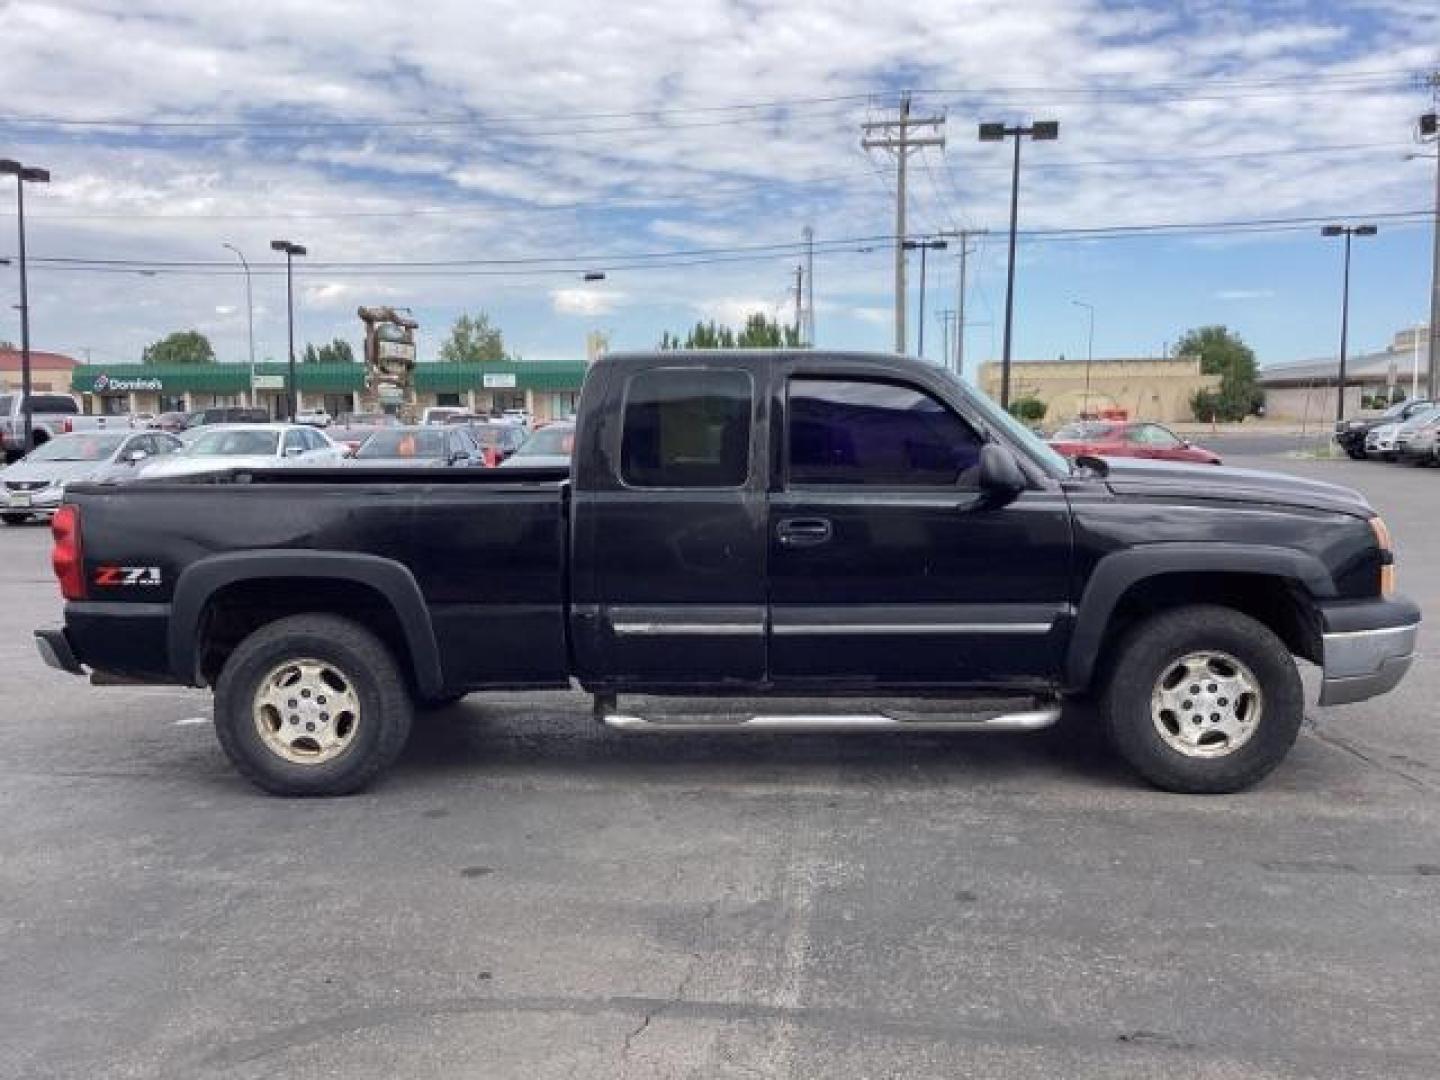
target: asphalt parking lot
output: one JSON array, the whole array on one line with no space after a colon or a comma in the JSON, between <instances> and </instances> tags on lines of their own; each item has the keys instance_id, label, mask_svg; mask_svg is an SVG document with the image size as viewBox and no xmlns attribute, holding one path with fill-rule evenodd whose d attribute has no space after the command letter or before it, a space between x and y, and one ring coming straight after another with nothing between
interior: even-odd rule
<instances>
[{"instance_id":1,"label":"asphalt parking lot","mask_svg":"<svg viewBox=\"0 0 1440 1080\"><path fill-rule=\"evenodd\" d=\"M261 796L229 770L210 732L208 695L164 688L94 688L41 666L29 631L59 617L44 528L0 529L0 1076L11 1077L1107 1077L1434 1077L1440 1074L1440 665L1431 629L1411 677L1392 696L1344 709L1316 709L1286 765L1258 789L1237 797L1193 798L1150 792L1114 763L1082 723L1032 736L756 739L627 737L597 730L580 695L469 700L420 724L402 766L368 794L334 801L287 801ZM1273 453L1232 459L1355 485L1384 512L1398 540L1401 589L1440 614L1439 471L1340 461L1299 461Z\"/></svg>"}]
</instances>

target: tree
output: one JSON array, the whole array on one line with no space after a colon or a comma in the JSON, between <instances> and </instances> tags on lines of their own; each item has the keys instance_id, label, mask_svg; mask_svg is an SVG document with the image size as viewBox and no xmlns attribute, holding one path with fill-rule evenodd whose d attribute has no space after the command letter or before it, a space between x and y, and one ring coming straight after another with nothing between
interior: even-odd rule
<instances>
[{"instance_id":1,"label":"tree","mask_svg":"<svg viewBox=\"0 0 1440 1080\"><path fill-rule=\"evenodd\" d=\"M502 330L491 325L488 314L482 311L474 316L463 314L453 324L448 338L440 347L439 360L452 363L500 361L512 358L505 352Z\"/></svg>"},{"instance_id":2,"label":"tree","mask_svg":"<svg viewBox=\"0 0 1440 1080\"><path fill-rule=\"evenodd\" d=\"M1009 410L1013 416L1024 422L1037 422L1044 419L1047 411L1047 404L1034 396L1024 396L1013 399L1009 406Z\"/></svg>"},{"instance_id":3,"label":"tree","mask_svg":"<svg viewBox=\"0 0 1440 1080\"><path fill-rule=\"evenodd\" d=\"M1190 330L1183 335L1175 348L1176 356L1199 356L1202 374L1221 376L1219 391L1198 391L1191 397L1191 406L1197 419L1238 421L1256 411L1264 400L1256 380L1256 361L1254 351L1238 336L1219 324Z\"/></svg>"},{"instance_id":4,"label":"tree","mask_svg":"<svg viewBox=\"0 0 1440 1080\"><path fill-rule=\"evenodd\" d=\"M146 364L161 365L210 363L215 362L215 353L207 337L198 331L192 330L174 332L144 348L141 361Z\"/></svg>"},{"instance_id":5,"label":"tree","mask_svg":"<svg viewBox=\"0 0 1440 1080\"><path fill-rule=\"evenodd\" d=\"M738 332L713 320L696 323L683 340L677 335L665 330L658 347L663 350L682 349L776 348L784 347L791 348L800 347L799 332L794 326L781 324L759 312L749 315L744 327Z\"/></svg>"},{"instance_id":6,"label":"tree","mask_svg":"<svg viewBox=\"0 0 1440 1080\"><path fill-rule=\"evenodd\" d=\"M348 341L337 337L330 343L321 345L317 348L314 344L307 344L304 350L302 362L307 363L352 363L356 361L352 347Z\"/></svg>"}]
</instances>

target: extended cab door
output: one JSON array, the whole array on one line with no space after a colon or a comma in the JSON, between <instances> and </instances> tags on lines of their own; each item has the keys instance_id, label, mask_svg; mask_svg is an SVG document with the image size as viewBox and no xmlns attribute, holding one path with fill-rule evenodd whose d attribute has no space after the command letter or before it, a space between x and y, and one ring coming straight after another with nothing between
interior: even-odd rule
<instances>
[{"instance_id":1,"label":"extended cab door","mask_svg":"<svg viewBox=\"0 0 1440 1080\"><path fill-rule=\"evenodd\" d=\"M713 359L607 360L587 384L576 445L573 563L573 635L577 674L586 685L608 684L643 689L758 685L765 675L766 448L763 367L753 358L719 354Z\"/></svg>"},{"instance_id":2,"label":"extended cab door","mask_svg":"<svg viewBox=\"0 0 1440 1080\"><path fill-rule=\"evenodd\" d=\"M768 536L771 601L770 675L777 686L818 690L944 686L1019 687L1045 684L1057 676L1069 598L1070 532L1067 504L1060 490L1031 489L1008 503L993 502L977 486L983 426L948 400L939 376L887 372L883 367L828 366L818 358L794 361L775 389L777 480L770 499Z\"/></svg>"}]
</instances>

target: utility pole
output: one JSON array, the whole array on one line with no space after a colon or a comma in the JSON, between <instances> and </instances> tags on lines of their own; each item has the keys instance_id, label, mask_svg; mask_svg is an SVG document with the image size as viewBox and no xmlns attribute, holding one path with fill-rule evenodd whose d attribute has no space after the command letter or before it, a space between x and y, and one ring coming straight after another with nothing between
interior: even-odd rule
<instances>
[{"instance_id":1,"label":"utility pole","mask_svg":"<svg viewBox=\"0 0 1440 1080\"><path fill-rule=\"evenodd\" d=\"M815 343L814 273L814 230L807 224L802 234L806 249L805 279L806 295L804 306L805 315L802 345L813 348Z\"/></svg>"},{"instance_id":2,"label":"utility pole","mask_svg":"<svg viewBox=\"0 0 1440 1080\"><path fill-rule=\"evenodd\" d=\"M1440 69L1428 76L1427 82L1432 92L1432 110L1420 117L1419 128L1422 141L1427 141L1436 147L1436 167L1432 249L1432 270L1428 344L1427 395L1433 400L1440 392L1440 128L1437 124L1437 114L1440 110Z\"/></svg>"},{"instance_id":3,"label":"utility pole","mask_svg":"<svg viewBox=\"0 0 1440 1080\"><path fill-rule=\"evenodd\" d=\"M945 137L942 130L946 116L912 117L910 93L906 92L902 97L897 119L866 122L862 125L862 149L883 149L894 153L897 163L897 194L895 224L895 352L903 355L906 350L906 266L905 262L907 161L909 154L928 146L945 147ZM938 134L911 135L912 129L927 129Z\"/></svg>"},{"instance_id":4,"label":"utility pole","mask_svg":"<svg viewBox=\"0 0 1440 1080\"><path fill-rule=\"evenodd\" d=\"M795 268L795 283L794 287L795 299L795 305L794 328L797 341L803 344L803 333L804 319L803 308L805 273L805 268L803 264L798 264Z\"/></svg>"},{"instance_id":5,"label":"utility pole","mask_svg":"<svg viewBox=\"0 0 1440 1080\"><path fill-rule=\"evenodd\" d=\"M961 229L954 234L959 240L959 270L957 290L956 338L955 343L955 370L957 377L963 378L964 370L964 346L968 256L978 250L978 246L972 248L969 243L970 237L988 235L988 229L967 230Z\"/></svg>"},{"instance_id":6,"label":"utility pole","mask_svg":"<svg viewBox=\"0 0 1440 1080\"><path fill-rule=\"evenodd\" d=\"M943 348L942 355L942 364L948 366L951 357L950 342L950 336L951 326L956 313L953 309L943 309L935 313L941 324Z\"/></svg>"}]
</instances>

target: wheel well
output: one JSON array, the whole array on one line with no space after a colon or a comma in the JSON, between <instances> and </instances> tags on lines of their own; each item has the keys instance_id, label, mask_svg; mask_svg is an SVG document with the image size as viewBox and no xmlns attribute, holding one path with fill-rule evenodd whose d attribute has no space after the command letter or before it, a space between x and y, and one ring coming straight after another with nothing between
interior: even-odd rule
<instances>
[{"instance_id":1,"label":"wheel well","mask_svg":"<svg viewBox=\"0 0 1440 1080\"><path fill-rule=\"evenodd\" d=\"M1319 622L1302 586L1291 579L1262 574L1223 572L1177 572L1157 575L1133 584L1122 594L1109 619L1104 637L1107 653L1128 628L1140 620L1164 610L1190 604L1206 604L1232 608L1255 618L1278 636L1291 653L1314 663L1321 663L1322 648Z\"/></svg>"},{"instance_id":2,"label":"wheel well","mask_svg":"<svg viewBox=\"0 0 1440 1080\"><path fill-rule=\"evenodd\" d=\"M383 594L368 585L348 580L305 578L302 582L292 578L248 579L221 587L208 599L198 625L197 656L203 682L213 686L232 650L252 632L278 619L299 614L329 614L351 619L378 636L389 648L408 678L413 678L413 661L399 616Z\"/></svg>"}]
</instances>

